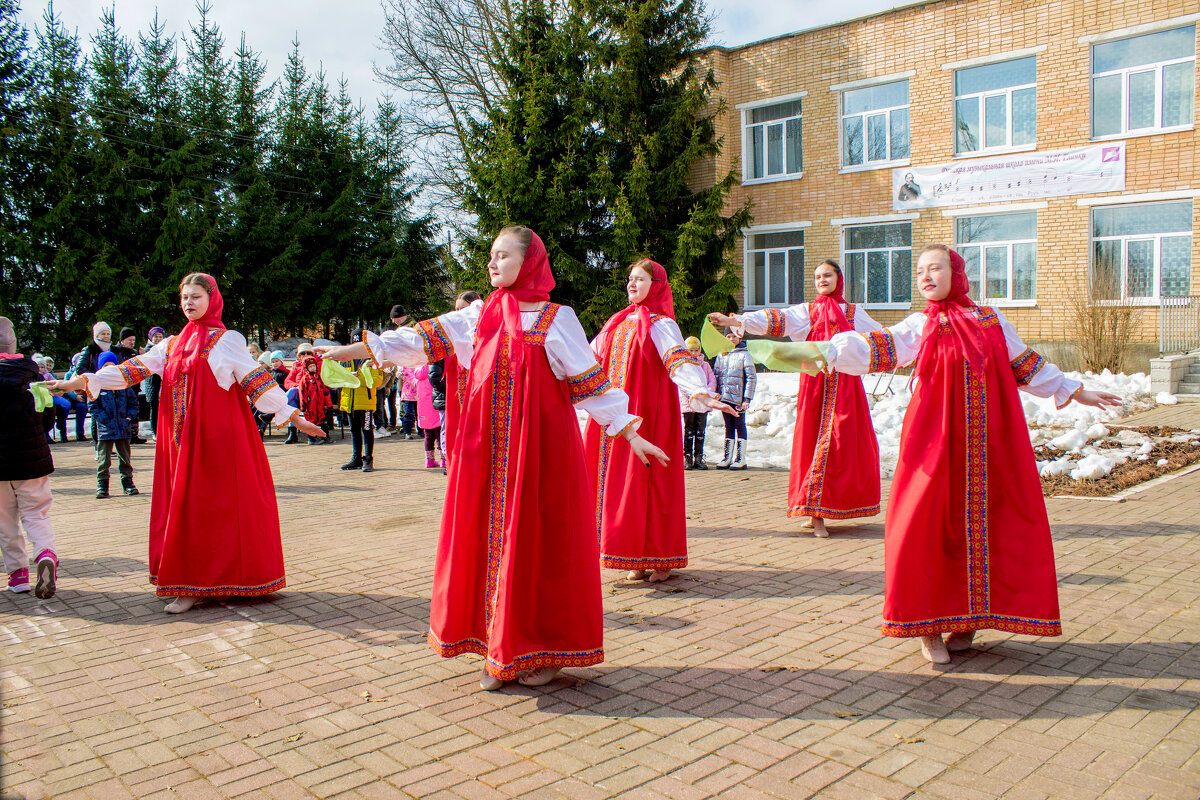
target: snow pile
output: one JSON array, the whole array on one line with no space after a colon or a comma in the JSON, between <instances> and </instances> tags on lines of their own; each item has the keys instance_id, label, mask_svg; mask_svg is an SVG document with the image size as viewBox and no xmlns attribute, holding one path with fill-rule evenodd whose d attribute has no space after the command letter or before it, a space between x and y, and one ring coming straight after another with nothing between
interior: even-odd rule
<instances>
[{"instance_id":1,"label":"snow pile","mask_svg":"<svg viewBox=\"0 0 1200 800\"><path fill-rule=\"evenodd\" d=\"M1068 377L1082 381L1086 389L1108 391L1121 397L1125 404L1119 409L1101 409L1073 403L1057 410L1053 398L1037 398L1021 391L1022 406L1033 446L1050 445L1064 453L1057 459L1037 462L1042 475L1079 474L1092 481L1109 473L1117 463L1144 456L1154 447L1149 438L1135 431L1120 430L1113 437L1105 423L1155 406L1158 401L1150 395L1150 377L1144 373L1114 374L1106 370L1101 373L1067 373ZM750 466L789 469L792 439L796 418L796 399L800 375L793 373L758 373L755 398L745 414L748 431L747 462ZM908 376L879 373L862 377L880 450L881 469L885 477L892 474L897 459L904 416L912 396ZM705 453L710 466L724 457L724 427L722 414L715 412L708 414ZM1091 443L1114 438L1122 447L1104 450L1102 457ZM587 416L579 409L581 426Z\"/></svg>"},{"instance_id":2,"label":"snow pile","mask_svg":"<svg viewBox=\"0 0 1200 800\"><path fill-rule=\"evenodd\" d=\"M1155 397L1155 402L1162 405L1174 405L1178 403L1177 397L1165 391L1163 392L1159 392Z\"/></svg>"}]
</instances>

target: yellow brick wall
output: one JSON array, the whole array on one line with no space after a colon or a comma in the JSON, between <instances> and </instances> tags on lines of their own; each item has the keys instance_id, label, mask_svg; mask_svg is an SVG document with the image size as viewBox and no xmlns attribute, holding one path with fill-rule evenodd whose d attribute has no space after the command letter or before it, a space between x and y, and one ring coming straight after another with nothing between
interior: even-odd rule
<instances>
[{"instance_id":1,"label":"yellow brick wall","mask_svg":"<svg viewBox=\"0 0 1200 800\"><path fill-rule=\"evenodd\" d=\"M735 187L727 204L731 211L751 199L755 226L800 221L812 222L805 230L806 266L812 269L821 258L840 255L841 228L830 225L830 219L891 214L891 168L839 174L839 93L830 91L832 85L909 71L911 163L931 165L953 161L953 71L941 69L942 64L1045 45L1037 57L1037 151L1090 145L1090 46L1077 41L1082 37L1200 12L1196 0L1170 2L1070 0L1059 2L1013 2L1009 0L941 0L731 49L715 48L704 53L720 82L713 104L724 100L728 108L717 122L724 149L715 162L698 166L693 180L711 185L716 175L741 166L742 132L737 105L803 92L803 175L800 179ZM1080 196L1045 199L1049 207L1038 211L1037 307L1004 309L1024 338L1034 341L1070 339L1070 299L1085 286L1090 255L1090 209L1076 204ZM1126 137L1126 195L1200 188L1200 140L1194 131ZM931 208L912 223L914 254L926 243L953 241L954 220ZM1139 341L1157 340L1157 312L1153 307L1140 310ZM1193 236L1192 295L1200 294L1200 236ZM876 311L873 316L888 325L912 311ZM1193 201L1193 231L1200 229L1200 201ZM915 310L924 306L914 286Z\"/></svg>"}]
</instances>

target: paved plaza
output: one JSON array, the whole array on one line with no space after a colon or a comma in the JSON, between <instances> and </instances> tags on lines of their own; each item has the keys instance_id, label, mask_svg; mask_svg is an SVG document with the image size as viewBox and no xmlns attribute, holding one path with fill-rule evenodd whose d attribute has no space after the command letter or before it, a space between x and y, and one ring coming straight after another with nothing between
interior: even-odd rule
<instances>
[{"instance_id":1,"label":"paved plaza","mask_svg":"<svg viewBox=\"0 0 1200 800\"><path fill-rule=\"evenodd\" d=\"M146 548L153 450L134 446L139 497L94 500L93 451L88 443L55 445L54 516L62 562L59 593L49 601L5 593L0 601L3 798L41 798L542 798L945 798L1175 798L1197 800L1200 783L1200 470L1132 495L1124 502L1050 499L1065 635L1051 640L984 632L978 647L937 669L922 658L915 642L880 637L883 518L833 527L834 538L817 541L784 515L787 474L775 471L687 473L691 564L666 585L628 584L618 572L605 573L606 661L535 690L514 685L492 694L478 689L479 660L437 658L424 643L444 476L424 469L421 444L392 437L377 443L375 474L337 470L349 457L349 437L330 446L285 445L278 434L266 442L278 489L289 586L268 600L210 603L179 617L166 615L146 580ZM1159 409L1139 421L1200 427L1200 405Z\"/></svg>"}]
</instances>

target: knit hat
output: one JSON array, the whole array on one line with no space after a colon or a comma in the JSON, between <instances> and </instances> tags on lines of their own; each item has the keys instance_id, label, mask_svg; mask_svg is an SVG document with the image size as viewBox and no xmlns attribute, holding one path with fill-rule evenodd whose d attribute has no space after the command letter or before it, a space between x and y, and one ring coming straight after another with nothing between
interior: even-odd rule
<instances>
[{"instance_id":1,"label":"knit hat","mask_svg":"<svg viewBox=\"0 0 1200 800\"><path fill-rule=\"evenodd\" d=\"M136 337L135 331L129 327L123 327L120 332L119 336L117 337L117 341L119 342L130 336Z\"/></svg>"},{"instance_id":2,"label":"knit hat","mask_svg":"<svg viewBox=\"0 0 1200 800\"><path fill-rule=\"evenodd\" d=\"M100 332L107 331L111 334L111 328L107 323L103 321L99 321L93 325L93 336L97 336Z\"/></svg>"},{"instance_id":3,"label":"knit hat","mask_svg":"<svg viewBox=\"0 0 1200 800\"><path fill-rule=\"evenodd\" d=\"M118 360L117 355L111 352L106 352L100 355L97 362L97 369L101 369L108 364L118 364Z\"/></svg>"},{"instance_id":4,"label":"knit hat","mask_svg":"<svg viewBox=\"0 0 1200 800\"><path fill-rule=\"evenodd\" d=\"M393 319L406 316L406 309L400 304L395 304L391 309L389 316L389 318Z\"/></svg>"},{"instance_id":5,"label":"knit hat","mask_svg":"<svg viewBox=\"0 0 1200 800\"><path fill-rule=\"evenodd\" d=\"M150 329L147 335L147 340L152 340L156 334L159 334L165 336L165 331L162 327L156 326Z\"/></svg>"},{"instance_id":6,"label":"knit hat","mask_svg":"<svg viewBox=\"0 0 1200 800\"><path fill-rule=\"evenodd\" d=\"M276 360L284 361L284 354L282 350L273 350L275 351L270 351L269 356L268 363L272 363Z\"/></svg>"},{"instance_id":7,"label":"knit hat","mask_svg":"<svg viewBox=\"0 0 1200 800\"><path fill-rule=\"evenodd\" d=\"M98 338L100 333L104 332L108 332L111 338L111 329L106 322L101 321L93 324L93 343L104 352L108 352L111 343L102 341Z\"/></svg>"},{"instance_id":8,"label":"knit hat","mask_svg":"<svg viewBox=\"0 0 1200 800\"><path fill-rule=\"evenodd\" d=\"M16 341L14 328L12 322L6 317L0 316L0 353L16 353Z\"/></svg>"},{"instance_id":9,"label":"knit hat","mask_svg":"<svg viewBox=\"0 0 1200 800\"><path fill-rule=\"evenodd\" d=\"M296 352L298 356L304 353L311 353L313 350L313 344L306 342L300 344L297 348Z\"/></svg>"},{"instance_id":10,"label":"knit hat","mask_svg":"<svg viewBox=\"0 0 1200 800\"><path fill-rule=\"evenodd\" d=\"M701 346L700 340L694 336L690 336L685 339L684 343L686 348L691 349L699 349Z\"/></svg>"}]
</instances>

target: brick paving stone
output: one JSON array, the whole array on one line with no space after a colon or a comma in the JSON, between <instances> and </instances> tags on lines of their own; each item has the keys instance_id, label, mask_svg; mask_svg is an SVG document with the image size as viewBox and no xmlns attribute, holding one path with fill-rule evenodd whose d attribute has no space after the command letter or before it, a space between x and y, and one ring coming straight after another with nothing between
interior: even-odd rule
<instances>
[{"instance_id":1,"label":"brick paving stone","mask_svg":"<svg viewBox=\"0 0 1200 800\"><path fill-rule=\"evenodd\" d=\"M95 501L87 490L93 462L88 444L55 445L54 510L62 560L59 594L49 601L2 593L0 615L4 789L32 800L51 797L430 798L800 798L1174 798L1200 795L1200 480L1198 472L1113 502L1050 499L1065 634L1056 640L983 632L974 648L937 671L920 657L914 642L881 637L882 517L834 527L831 539L818 541L784 515L787 475L774 469L687 474L691 564L664 587L625 583L615 570L604 573L607 661L541 689L477 690L478 659L439 659L423 642L444 477L420 470L417 444L389 438L377 442L376 474L342 474L348 439L323 448L292 447L273 436L265 444L277 483L290 587L269 599L208 603L178 618L167 616L145 580L148 496ZM1180 404L1127 422L1200 428L1200 407ZM152 447L133 448L139 484L152 486Z\"/></svg>"}]
</instances>

